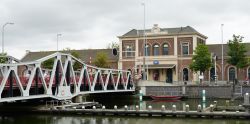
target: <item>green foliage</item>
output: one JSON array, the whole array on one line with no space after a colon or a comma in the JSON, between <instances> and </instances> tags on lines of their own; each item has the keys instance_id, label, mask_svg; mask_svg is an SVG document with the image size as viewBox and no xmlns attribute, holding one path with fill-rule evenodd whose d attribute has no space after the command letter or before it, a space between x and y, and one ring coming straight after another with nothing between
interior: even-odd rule
<instances>
[{"instance_id":1,"label":"green foliage","mask_svg":"<svg viewBox=\"0 0 250 124\"><path fill-rule=\"evenodd\" d=\"M234 35L233 36L233 40L229 40L228 45L229 49L228 53L227 53L230 58L227 61L228 63L237 67L238 68L243 68L249 65L247 64L249 63L247 58L246 57L245 53L247 52L245 45L245 44L242 43L244 37L243 37L239 35L238 36Z\"/></svg>"},{"instance_id":2,"label":"green foliage","mask_svg":"<svg viewBox=\"0 0 250 124\"><path fill-rule=\"evenodd\" d=\"M73 68L77 70L82 68L82 64L77 61L76 61L73 66ZM75 51L73 51L72 50L71 55L77 58L78 60L80 58L79 54Z\"/></svg>"},{"instance_id":3,"label":"green foliage","mask_svg":"<svg viewBox=\"0 0 250 124\"><path fill-rule=\"evenodd\" d=\"M42 67L48 69L52 69L53 67L54 62L54 58L50 58L52 59L49 59L45 61L42 63Z\"/></svg>"},{"instance_id":4,"label":"green foliage","mask_svg":"<svg viewBox=\"0 0 250 124\"><path fill-rule=\"evenodd\" d=\"M107 59L108 59L106 54L101 52L99 52L99 54L98 52L94 61L95 66L103 68L107 68L108 66L108 64Z\"/></svg>"},{"instance_id":5,"label":"green foliage","mask_svg":"<svg viewBox=\"0 0 250 124\"><path fill-rule=\"evenodd\" d=\"M112 42L107 45L107 49L111 49L116 48L118 51L119 49L119 44L116 42Z\"/></svg>"},{"instance_id":6,"label":"green foliage","mask_svg":"<svg viewBox=\"0 0 250 124\"><path fill-rule=\"evenodd\" d=\"M192 58L192 62L189 66L191 70L195 72L199 71L204 73L207 70L212 66L211 57L211 55L209 51L207 46L203 44L199 44L196 48L197 49L193 52L195 53Z\"/></svg>"},{"instance_id":7,"label":"green foliage","mask_svg":"<svg viewBox=\"0 0 250 124\"><path fill-rule=\"evenodd\" d=\"M7 59L7 53L0 53L0 63L6 63Z\"/></svg>"}]
</instances>

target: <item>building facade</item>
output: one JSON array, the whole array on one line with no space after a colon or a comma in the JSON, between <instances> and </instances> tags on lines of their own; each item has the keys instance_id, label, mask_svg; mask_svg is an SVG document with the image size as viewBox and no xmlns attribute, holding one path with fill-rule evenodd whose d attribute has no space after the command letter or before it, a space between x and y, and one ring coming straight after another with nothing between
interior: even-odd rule
<instances>
[{"instance_id":1,"label":"building facade","mask_svg":"<svg viewBox=\"0 0 250 124\"><path fill-rule=\"evenodd\" d=\"M207 37L200 33L190 26L174 28L161 28L156 24L150 29L146 29L144 38L144 30L139 30L133 29L123 35L118 37L120 46L118 68L122 69L135 71L135 73L139 74L143 71L145 66L146 76L148 80L153 80L167 82L171 83L179 81L185 81L190 82L198 80L196 75L189 68L189 64L191 63L194 50L199 43L205 44Z\"/></svg>"},{"instance_id":2,"label":"building facade","mask_svg":"<svg viewBox=\"0 0 250 124\"><path fill-rule=\"evenodd\" d=\"M156 24L150 29L146 29L144 38L144 30L139 30L133 29L121 36L118 36L120 48L119 53L119 57L118 68L128 70L134 71L138 75L143 75L144 66L146 73L146 79L151 80L160 81L169 83L178 82L199 83L199 75L191 71L189 66L192 61L192 57L195 49L198 44L206 44L207 37L200 33L190 26L174 28L161 28ZM211 54L212 59L214 55L218 58L215 60L211 59L216 66L216 70L213 66L207 71L202 76L205 82L215 82L215 74L218 82L231 82L235 79L242 81L250 81L250 65L242 69L238 69L234 66L227 63L228 56L227 55L228 48L227 44L223 44L224 49L223 53L224 57L223 64L222 63L222 57L221 44L207 44L208 48ZM246 56L250 59L250 43L244 43L247 49ZM224 74L222 79L222 70Z\"/></svg>"},{"instance_id":3,"label":"building facade","mask_svg":"<svg viewBox=\"0 0 250 124\"><path fill-rule=\"evenodd\" d=\"M240 80L238 81L249 82L250 78L250 65L246 66L245 68L239 69L238 69L234 66L227 63L227 59L230 57L227 55L228 49L229 49L227 44L223 44L224 51L223 52L224 59L222 64L222 45L220 44L207 44L208 48L211 53L212 56L218 56L215 58L217 58L215 62L215 59L210 60L216 65L216 68L215 70L215 67L211 67L208 71L205 72L204 76L204 80L207 81L211 82L215 81L214 75L218 75L217 76L218 81L222 81L231 82L235 79L236 79ZM250 43L242 43L244 44L247 51L245 54L250 61ZM223 75L224 75L222 79L222 65L223 67ZM216 70L216 72L214 71Z\"/></svg>"}]
</instances>

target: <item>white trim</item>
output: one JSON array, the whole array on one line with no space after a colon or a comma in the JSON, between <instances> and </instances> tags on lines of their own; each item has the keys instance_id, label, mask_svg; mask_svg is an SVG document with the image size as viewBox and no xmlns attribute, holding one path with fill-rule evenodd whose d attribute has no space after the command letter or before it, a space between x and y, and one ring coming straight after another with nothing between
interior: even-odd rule
<instances>
[{"instance_id":1,"label":"white trim","mask_svg":"<svg viewBox=\"0 0 250 124\"><path fill-rule=\"evenodd\" d=\"M193 38L193 42L192 40L193 44L193 53L194 55L194 51L198 45L197 40L197 36L194 35Z\"/></svg>"},{"instance_id":2,"label":"white trim","mask_svg":"<svg viewBox=\"0 0 250 124\"><path fill-rule=\"evenodd\" d=\"M177 56L178 54L178 45L177 36L175 36L174 39L174 56Z\"/></svg>"}]
</instances>

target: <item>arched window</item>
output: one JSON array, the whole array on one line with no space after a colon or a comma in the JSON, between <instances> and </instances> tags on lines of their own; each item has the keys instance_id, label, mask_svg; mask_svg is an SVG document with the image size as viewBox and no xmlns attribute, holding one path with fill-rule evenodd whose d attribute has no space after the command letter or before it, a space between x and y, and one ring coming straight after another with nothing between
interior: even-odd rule
<instances>
[{"instance_id":1,"label":"arched window","mask_svg":"<svg viewBox=\"0 0 250 124\"><path fill-rule=\"evenodd\" d=\"M229 70L228 74L229 72L228 76L229 74L229 81L233 81L235 78L236 72L234 67L230 67Z\"/></svg>"},{"instance_id":2,"label":"arched window","mask_svg":"<svg viewBox=\"0 0 250 124\"><path fill-rule=\"evenodd\" d=\"M153 46L154 56L158 56L159 54L159 46L160 45L156 44Z\"/></svg>"},{"instance_id":3,"label":"arched window","mask_svg":"<svg viewBox=\"0 0 250 124\"><path fill-rule=\"evenodd\" d=\"M183 81L188 81L189 77L187 76L189 76L188 72L189 73L187 68L184 68L183 71Z\"/></svg>"},{"instance_id":4,"label":"arched window","mask_svg":"<svg viewBox=\"0 0 250 124\"><path fill-rule=\"evenodd\" d=\"M248 69L248 80L250 80L250 66Z\"/></svg>"},{"instance_id":5,"label":"arched window","mask_svg":"<svg viewBox=\"0 0 250 124\"><path fill-rule=\"evenodd\" d=\"M215 68L214 67L210 69L210 81L215 81Z\"/></svg>"},{"instance_id":6,"label":"arched window","mask_svg":"<svg viewBox=\"0 0 250 124\"><path fill-rule=\"evenodd\" d=\"M150 56L150 46L147 44L145 48L145 56Z\"/></svg>"},{"instance_id":7,"label":"arched window","mask_svg":"<svg viewBox=\"0 0 250 124\"><path fill-rule=\"evenodd\" d=\"M168 55L169 48L168 44L163 44L162 56L163 55Z\"/></svg>"}]
</instances>

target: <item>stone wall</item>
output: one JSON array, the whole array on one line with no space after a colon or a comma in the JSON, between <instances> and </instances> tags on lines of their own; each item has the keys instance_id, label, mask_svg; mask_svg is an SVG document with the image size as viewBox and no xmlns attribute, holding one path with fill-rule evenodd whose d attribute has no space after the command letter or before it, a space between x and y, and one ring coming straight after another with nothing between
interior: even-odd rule
<instances>
[{"instance_id":1,"label":"stone wall","mask_svg":"<svg viewBox=\"0 0 250 124\"><path fill-rule=\"evenodd\" d=\"M185 92L186 90L186 96L187 94L188 98L201 98L202 90L206 90L206 97L209 98L231 98L232 94L232 90L231 86L186 86ZM171 95L171 91L175 96L175 94L178 95L182 94L183 91L182 86L146 86L145 89L145 96L156 95ZM242 89L242 93L244 94L248 92L249 94L250 92L250 86L244 86Z\"/></svg>"}]
</instances>

